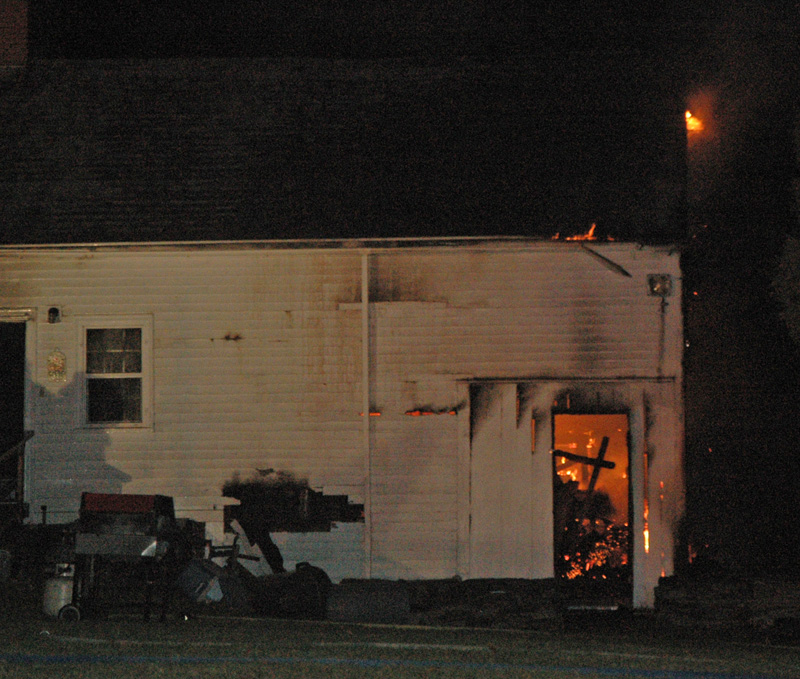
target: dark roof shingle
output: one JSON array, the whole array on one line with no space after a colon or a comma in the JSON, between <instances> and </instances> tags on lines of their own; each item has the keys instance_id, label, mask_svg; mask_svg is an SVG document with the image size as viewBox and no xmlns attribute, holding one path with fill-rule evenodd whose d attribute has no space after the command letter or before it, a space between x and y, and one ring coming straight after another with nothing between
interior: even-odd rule
<instances>
[{"instance_id":1,"label":"dark roof shingle","mask_svg":"<svg viewBox=\"0 0 800 679\"><path fill-rule=\"evenodd\" d=\"M406 60L362 61L299 59L210 59L58 61L33 61L18 82L0 94L0 215L3 243L494 235L542 235L585 230L592 221L619 239L670 241L682 225L684 136L680 102L651 77L645 65L613 69L601 61L561 59L547 63L530 59L495 61L462 59L433 65Z\"/></svg>"}]
</instances>

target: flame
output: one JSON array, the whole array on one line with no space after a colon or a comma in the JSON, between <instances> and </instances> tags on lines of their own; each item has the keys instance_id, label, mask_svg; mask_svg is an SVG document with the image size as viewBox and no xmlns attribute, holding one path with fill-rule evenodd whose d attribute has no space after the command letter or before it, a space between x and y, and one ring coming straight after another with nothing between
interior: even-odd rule
<instances>
[{"instance_id":1,"label":"flame","mask_svg":"<svg viewBox=\"0 0 800 679\"><path fill-rule=\"evenodd\" d=\"M596 240L595 232L596 228L596 223L592 223L590 228L587 233L570 236L566 237L565 240L572 241Z\"/></svg>"},{"instance_id":2,"label":"flame","mask_svg":"<svg viewBox=\"0 0 800 679\"><path fill-rule=\"evenodd\" d=\"M686 110L685 114L686 128L689 133L702 131L704 129L704 125L702 121L690 112L692 111Z\"/></svg>"},{"instance_id":3,"label":"flame","mask_svg":"<svg viewBox=\"0 0 800 679\"><path fill-rule=\"evenodd\" d=\"M563 237L563 240L568 241L592 241L599 240L595 233L597 227L596 223L592 223L589 229L586 233ZM552 240L561 240L561 233L557 232L552 238ZM607 235L606 240L612 241L615 239Z\"/></svg>"},{"instance_id":4,"label":"flame","mask_svg":"<svg viewBox=\"0 0 800 679\"><path fill-rule=\"evenodd\" d=\"M564 470L562 469L557 472L559 477L563 479L567 479L570 481L579 482L577 471L574 469L568 469ZM560 458L563 460L565 458Z\"/></svg>"},{"instance_id":5,"label":"flame","mask_svg":"<svg viewBox=\"0 0 800 679\"><path fill-rule=\"evenodd\" d=\"M565 562L563 576L570 581L583 576L587 576L593 579L608 579L608 569L615 569L626 566L629 562L627 554L628 544L628 526L611 526L607 528L603 536L596 540L591 546L585 545L586 552L578 551L571 555L567 554L563 555Z\"/></svg>"}]
</instances>

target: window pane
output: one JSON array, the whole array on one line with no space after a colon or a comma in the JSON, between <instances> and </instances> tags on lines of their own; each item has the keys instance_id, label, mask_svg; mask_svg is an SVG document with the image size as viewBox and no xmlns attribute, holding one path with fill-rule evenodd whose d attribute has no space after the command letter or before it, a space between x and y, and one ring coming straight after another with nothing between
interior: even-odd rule
<instances>
[{"instance_id":1,"label":"window pane","mask_svg":"<svg viewBox=\"0 0 800 679\"><path fill-rule=\"evenodd\" d=\"M141 352L127 351L123 353L123 368L122 372L129 373L140 373L142 369L141 356Z\"/></svg>"},{"instance_id":2,"label":"window pane","mask_svg":"<svg viewBox=\"0 0 800 679\"><path fill-rule=\"evenodd\" d=\"M101 353L92 352L87 354L87 358L86 369L88 373L103 373L104 371L103 359L104 355Z\"/></svg>"},{"instance_id":3,"label":"window pane","mask_svg":"<svg viewBox=\"0 0 800 679\"><path fill-rule=\"evenodd\" d=\"M104 331L100 329L87 329L86 333L87 341L87 352L93 353L102 352L104 347L103 340L103 335Z\"/></svg>"},{"instance_id":4,"label":"window pane","mask_svg":"<svg viewBox=\"0 0 800 679\"><path fill-rule=\"evenodd\" d=\"M132 351L141 352L141 328L130 328L125 330L125 333L123 347L126 351Z\"/></svg>"},{"instance_id":5,"label":"window pane","mask_svg":"<svg viewBox=\"0 0 800 679\"><path fill-rule=\"evenodd\" d=\"M105 374L138 373L142 371L141 352L141 342L142 332L140 328L114 328L110 329L87 329L87 354L86 369L89 374Z\"/></svg>"},{"instance_id":6,"label":"window pane","mask_svg":"<svg viewBox=\"0 0 800 679\"><path fill-rule=\"evenodd\" d=\"M119 352L109 352L104 355L103 360L103 373L123 373L123 355Z\"/></svg>"},{"instance_id":7,"label":"window pane","mask_svg":"<svg viewBox=\"0 0 800 679\"><path fill-rule=\"evenodd\" d=\"M141 378L118 378L116 379L87 379L88 422L93 423L126 422L142 422L141 401Z\"/></svg>"},{"instance_id":8,"label":"window pane","mask_svg":"<svg viewBox=\"0 0 800 679\"><path fill-rule=\"evenodd\" d=\"M106 351L121 351L124 346L125 329L115 328L112 329L106 329L102 331L104 335L103 345Z\"/></svg>"}]
</instances>

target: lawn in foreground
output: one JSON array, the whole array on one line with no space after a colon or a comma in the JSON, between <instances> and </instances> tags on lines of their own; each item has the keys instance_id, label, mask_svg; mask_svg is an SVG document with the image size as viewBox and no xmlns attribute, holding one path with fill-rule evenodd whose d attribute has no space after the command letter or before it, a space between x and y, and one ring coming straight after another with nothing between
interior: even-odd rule
<instances>
[{"instance_id":1,"label":"lawn in foreground","mask_svg":"<svg viewBox=\"0 0 800 679\"><path fill-rule=\"evenodd\" d=\"M586 631L513 631L352 625L234 617L207 617L146 623L136 616L66 624L35 616L4 620L0 646L0 677L9 677L187 677L301 677L308 678L393 677L549 677L555 679L575 677L638 677L675 679L723 679L759 677L797 678L800 674L800 648L738 642L735 638L669 637L657 633L631 634L611 629Z\"/></svg>"}]
</instances>

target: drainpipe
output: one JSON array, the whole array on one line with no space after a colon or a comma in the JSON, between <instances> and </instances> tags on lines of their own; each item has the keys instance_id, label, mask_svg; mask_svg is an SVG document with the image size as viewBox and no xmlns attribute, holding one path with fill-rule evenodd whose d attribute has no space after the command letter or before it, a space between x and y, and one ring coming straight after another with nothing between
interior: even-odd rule
<instances>
[{"instance_id":1,"label":"drainpipe","mask_svg":"<svg viewBox=\"0 0 800 679\"><path fill-rule=\"evenodd\" d=\"M369 252L365 250L362 254L361 267L362 339L362 445L364 464L364 574L366 578L371 578L372 568L372 517L371 513L372 497L372 476L370 430L371 425L370 418L371 399L370 388L370 342L369 287Z\"/></svg>"},{"instance_id":2,"label":"drainpipe","mask_svg":"<svg viewBox=\"0 0 800 679\"><path fill-rule=\"evenodd\" d=\"M660 302L659 336L658 339L658 353L657 376L659 378L663 377L663 369L666 347L666 313L668 304L666 300L666 297L662 296Z\"/></svg>"}]
</instances>

